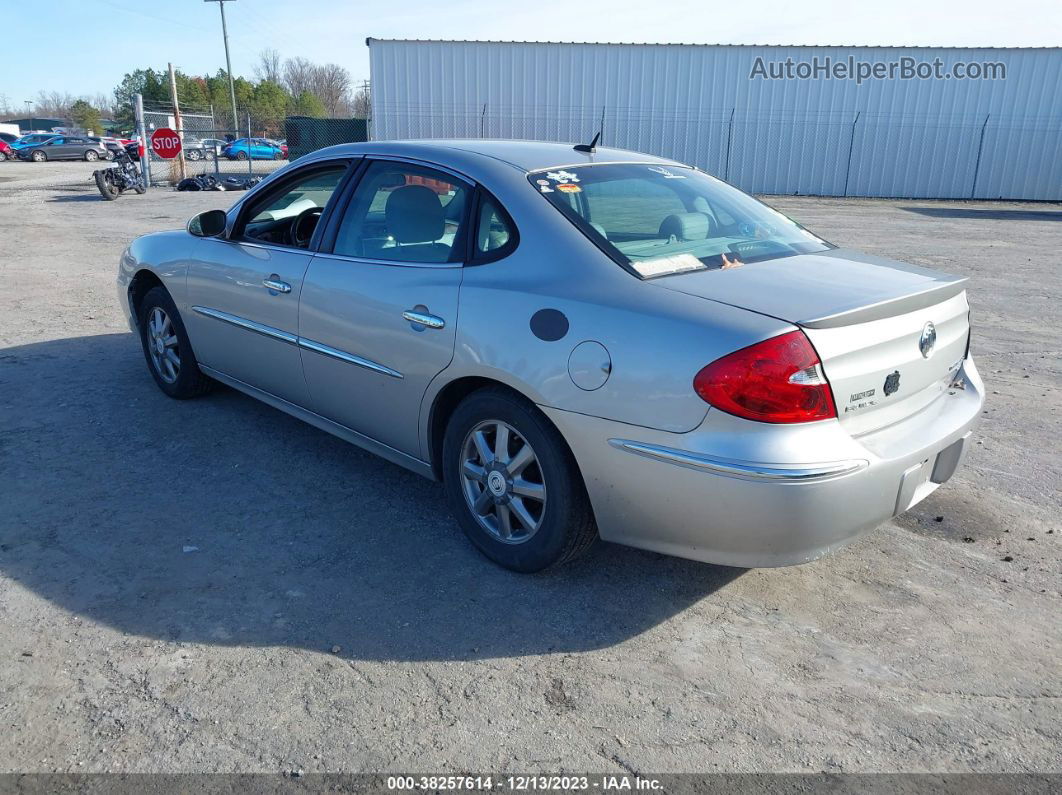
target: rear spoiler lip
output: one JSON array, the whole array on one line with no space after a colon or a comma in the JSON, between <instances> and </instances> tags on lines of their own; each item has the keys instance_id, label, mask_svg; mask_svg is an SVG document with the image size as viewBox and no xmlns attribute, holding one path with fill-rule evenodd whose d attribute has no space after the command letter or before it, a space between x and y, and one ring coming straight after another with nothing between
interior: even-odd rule
<instances>
[{"instance_id":1,"label":"rear spoiler lip","mask_svg":"<svg viewBox=\"0 0 1062 795\"><path fill-rule=\"evenodd\" d=\"M949 280L936 283L924 290L887 299L871 304L866 304L832 313L828 315L793 321L798 326L811 329L819 329L832 328L878 320L925 308L944 301L963 292L968 279L964 277L956 277Z\"/></svg>"}]
</instances>

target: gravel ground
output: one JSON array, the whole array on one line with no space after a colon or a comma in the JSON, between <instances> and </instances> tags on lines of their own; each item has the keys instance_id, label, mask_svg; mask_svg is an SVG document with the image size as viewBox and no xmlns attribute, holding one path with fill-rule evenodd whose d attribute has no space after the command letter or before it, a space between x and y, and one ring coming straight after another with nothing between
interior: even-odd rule
<instances>
[{"instance_id":1,"label":"gravel ground","mask_svg":"<svg viewBox=\"0 0 1062 795\"><path fill-rule=\"evenodd\" d=\"M984 420L964 470L922 504L830 558L797 568L741 571L600 544L585 561L545 576L518 576L492 566L471 548L447 514L441 488L230 390L188 403L167 400L152 384L136 341L122 323L114 289L117 256L132 236L181 224L198 210L229 205L231 194L162 191L103 203L74 164L47 164L63 187L43 187L37 164L0 165L0 771L640 771L1062 771L1061 521L1062 291L1062 206L775 198L775 205L834 242L968 275L975 330L973 349L989 391Z\"/></svg>"}]
</instances>

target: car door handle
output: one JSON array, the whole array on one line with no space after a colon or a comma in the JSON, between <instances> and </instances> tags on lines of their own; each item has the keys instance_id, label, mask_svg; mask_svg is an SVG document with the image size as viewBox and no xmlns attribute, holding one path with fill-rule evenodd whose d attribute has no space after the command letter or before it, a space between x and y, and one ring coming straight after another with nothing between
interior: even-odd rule
<instances>
[{"instance_id":1,"label":"car door handle","mask_svg":"<svg viewBox=\"0 0 1062 795\"><path fill-rule=\"evenodd\" d=\"M408 310L403 313L403 318L411 323L434 329L442 329L445 325L444 319L435 315L412 310Z\"/></svg>"},{"instance_id":2,"label":"car door handle","mask_svg":"<svg viewBox=\"0 0 1062 795\"><path fill-rule=\"evenodd\" d=\"M291 285L285 282L270 278L262 280L262 285L268 289L280 293L291 293Z\"/></svg>"}]
</instances>

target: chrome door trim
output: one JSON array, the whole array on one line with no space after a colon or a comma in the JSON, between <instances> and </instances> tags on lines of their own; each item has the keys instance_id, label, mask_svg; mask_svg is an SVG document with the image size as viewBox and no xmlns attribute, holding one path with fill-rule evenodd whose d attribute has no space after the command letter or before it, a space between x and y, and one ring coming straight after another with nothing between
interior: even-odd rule
<instances>
[{"instance_id":1,"label":"chrome door trim","mask_svg":"<svg viewBox=\"0 0 1062 795\"><path fill-rule=\"evenodd\" d=\"M290 344L357 366L398 379L404 378L402 373L372 360L361 357L316 341L295 335L285 331L218 310L200 306L191 307L196 313Z\"/></svg>"},{"instance_id":2,"label":"chrome door trim","mask_svg":"<svg viewBox=\"0 0 1062 795\"><path fill-rule=\"evenodd\" d=\"M850 474L869 466L869 462L864 460L853 460L801 465L767 464L763 463L730 461L702 454L623 439L609 439L609 444L618 449L654 460L711 473L744 479L782 483L807 483Z\"/></svg>"},{"instance_id":3,"label":"chrome door trim","mask_svg":"<svg viewBox=\"0 0 1062 795\"><path fill-rule=\"evenodd\" d=\"M201 306L192 306L193 311L197 313L283 342L294 345L298 345L298 337L288 332L215 309Z\"/></svg>"},{"instance_id":4,"label":"chrome door trim","mask_svg":"<svg viewBox=\"0 0 1062 795\"><path fill-rule=\"evenodd\" d=\"M356 366L399 379L404 378L403 374L397 371L376 362L306 338L298 337L298 343L300 347Z\"/></svg>"},{"instance_id":5,"label":"chrome door trim","mask_svg":"<svg viewBox=\"0 0 1062 795\"><path fill-rule=\"evenodd\" d=\"M375 259L345 255L338 255L331 253L319 252L314 254L315 258L322 258L371 265L378 265L402 267L431 268L461 268L465 265L461 262L445 262L441 263L421 262Z\"/></svg>"}]
</instances>

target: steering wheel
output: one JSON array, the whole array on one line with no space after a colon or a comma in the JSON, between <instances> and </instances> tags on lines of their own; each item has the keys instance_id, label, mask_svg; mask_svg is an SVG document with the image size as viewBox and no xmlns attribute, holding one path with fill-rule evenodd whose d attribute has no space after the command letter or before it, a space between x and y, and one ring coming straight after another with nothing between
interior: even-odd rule
<instances>
[{"instance_id":1,"label":"steering wheel","mask_svg":"<svg viewBox=\"0 0 1062 795\"><path fill-rule=\"evenodd\" d=\"M310 207L300 213L292 222L290 235L293 245L300 248L308 248L317 224L324 208L316 207Z\"/></svg>"}]
</instances>

